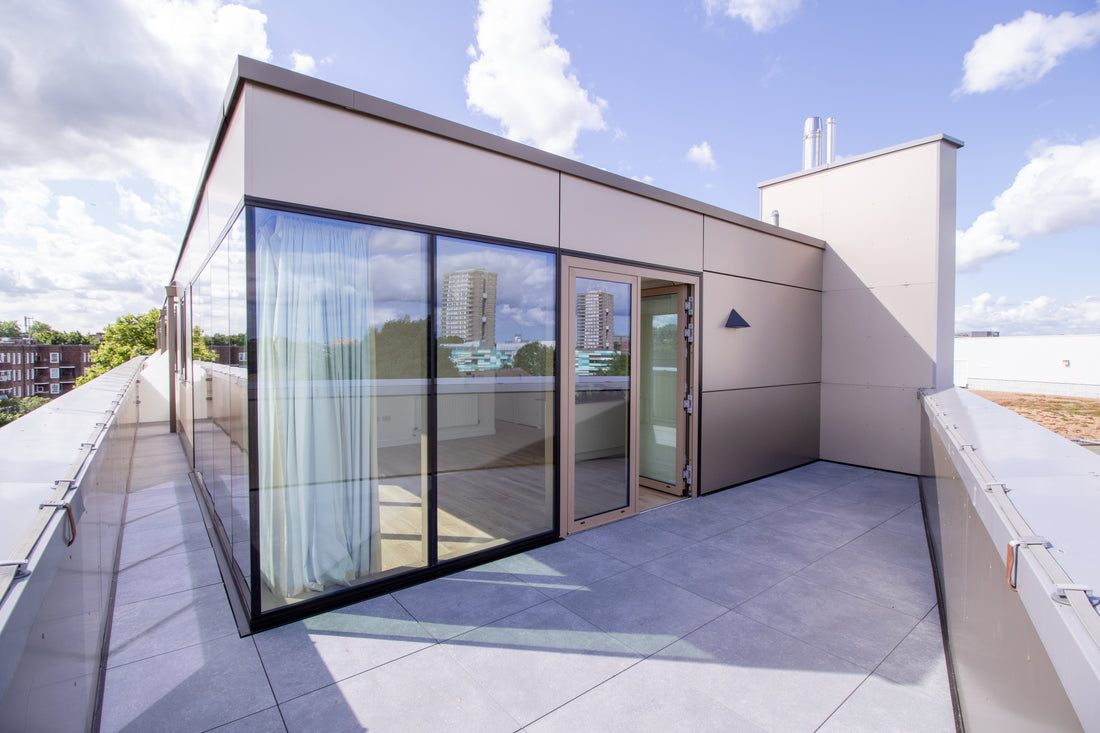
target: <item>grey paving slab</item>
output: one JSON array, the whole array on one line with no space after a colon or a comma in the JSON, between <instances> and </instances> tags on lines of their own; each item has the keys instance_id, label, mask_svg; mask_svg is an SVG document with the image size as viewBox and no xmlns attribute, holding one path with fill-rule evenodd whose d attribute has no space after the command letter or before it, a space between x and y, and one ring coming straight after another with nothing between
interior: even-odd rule
<instances>
[{"instance_id":1,"label":"grey paving slab","mask_svg":"<svg viewBox=\"0 0 1100 733\"><path fill-rule=\"evenodd\" d=\"M558 602L591 623L612 635L632 649L646 655L652 654L726 611L725 607L696 595L654 575L639 569L633 569L594 583L587 589L575 591L559 597Z\"/></svg>"},{"instance_id":2,"label":"grey paving slab","mask_svg":"<svg viewBox=\"0 0 1100 733\"><path fill-rule=\"evenodd\" d=\"M289 733L341 733L353 731L400 731L404 733L451 731L469 731L479 733L510 733L521 727L493 698L488 691L471 679L469 672L438 644L426 649L287 702L279 706Z\"/></svg>"},{"instance_id":3,"label":"grey paving slab","mask_svg":"<svg viewBox=\"0 0 1100 733\"><path fill-rule=\"evenodd\" d=\"M930 564L921 569L893 563L872 552L865 546L855 546L858 540L817 561L798 573L798 576L902 612L921 619L936 603L935 585Z\"/></svg>"},{"instance_id":4,"label":"grey paving slab","mask_svg":"<svg viewBox=\"0 0 1100 733\"><path fill-rule=\"evenodd\" d=\"M828 514L810 509L802 505L796 505L778 511L756 520L753 524L773 530L797 535L836 548L854 539L882 521L860 516Z\"/></svg>"},{"instance_id":5,"label":"grey paving slab","mask_svg":"<svg viewBox=\"0 0 1100 733\"><path fill-rule=\"evenodd\" d=\"M910 733L917 731L924 733L953 733L956 729L952 706L949 698L928 695L921 689L895 683L875 674L869 677L820 729L824 733L861 733Z\"/></svg>"},{"instance_id":6,"label":"grey paving slab","mask_svg":"<svg viewBox=\"0 0 1100 733\"><path fill-rule=\"evenodd\" d=\"M785 506L790 506L804 501L832 490L841 482L836 480L818 476L796 474L791 472L787 472L762 479L749 485L756 492Z\"/></svg>"},{"instance_id":7,"label":"grey paving slab","mask_svg":"<svg viewBox=\"0 0 1100 733\"><path fill-rule=\"evenodd\" d=\"M835 489L832 493L836 496L852 501L879 504L893 507L899 510L906 508L919 501L919 487L916 477L888 472L876 471L872 475L858 479Z\"/></svg>"},{"instance_id":8,"label":"grey paving slab","mask_svg":"<svg viewBox=\"0 0 1100 733\"><path fill-rule=\"evenodd\" d=\"M273 706L275 701L252 639L231 636L218 639L110 669L106 672L101 730L105 733L116 731L204 731Z\"/></svg>"},{"instance_id":9,"label":"grey paving slab","mask_svg":"<svg viewBox=\"0 0 1100 733\"><path fill-rule=\"evenodd\" d=\"M826 461L818 461L793 469L787 473L794 477L814 477L839 484L838 485L859 479L875 473L873 469Z\"/></svg>"},{"instance_id":10,"label":"grey paving slab","mask_svg":"<svg viewBox=\"0 0 1100 733\"><path fill-rule=\"evenodd\" d=\"M239 636L223 585L217 583L115 607L107 666L114 667L197 644L224 636Z\"/></svg>"},{"instance_id":11,"label":"grey paving slab","mask_svg":"<svg viewBox=\"0 0 1100 733\"><path fill-rule=\"evenodd\" d=\"M931 561L928 546L923 536L916 542L908 535L899 533L888 528L885 522L849 543L837 552L852 552L864 557L917 571L924 572L931 570Z\"/></svg>"},{"instance_id":12,"label":"grey paving slab","mask_svg":"<svg viewBox=\"0 0 1100 733\"><path fill-rule=\"evenodd\" d=\"M883 524L881 528L904 535L912 540L916 540L922 543L927 543L927 538L921 505L915 504L892 518Z\"/></svg>"},{"instance_id":13,"label":"grey paving slab","mask_svg":"<svg viewBox=\"0 0 1100 733\"><path fill-rule=\"evenodd\" d=\"M135 561L118 572L115 601L116 607L125 604L213 584L221 585L222 580L212 548Z\"/></svg>"},{"instance_id":14,"label":"grey paving slab","mask_svg":"<svg viewBox=\"0 0 1100 733\"><path fill-rule=\"evenodd\" d=\"M738 612L854 663L869 671L879 664L916 625L920 619L843 592L794 576L765 591L737 608Z\"/></svg>"},{"instance_id":15,"label":"grey paving slab","mask_svg":"<svg viewBox=\"0 0 1100 733\"><path fill-rule=\"evenodd\" d=\"M135 531L168 529L185 524L203 522L201 511L193 496L180 498L176 504L164 504L156 503L149 505L136 504L128 501L125 522L127 528Z\"/></svg>"},{"instance_id":16,"label":"grey paving slab","mask_svg":"<svg viewBox=\"0 0 1100 733\"><path fill-rule=\"evenodd\" d=\"M713 547L725 552L792 573L799 571L835 549L833 545L817 542L802 536L752 522L706 540L701 544Z\"/></svg>"},{"instance_id":17,"label":"grey paving slab","mask_svg":"<svg viewBox=\"0 0 1100 733\"><path fill-rule=\"evenodd\" d=\"M529 725L524 729L532 733L576 733L580 731L599 731L603 733L621 733L689 731L693 733L727 733L734 731L749 733L763 730L711 697L696 690L690 678L685 678L675 669L646 660Z\"/></svg>"},{"instance_id":18,"label":"grey paving slab","mask_svg":"<svg viewBox=\"0 0 1100 733\"><path fill-rule=\"evenodd\" d=\"M218 733L286 733L286 728L281 713L276 706L245 717L214 729Z\"/></svg>"},{"instance_id":19,"label":"grey paving slab","mask_svg":"<svg viewBox=\"0 0 1100 733\"><path fill-rule=\"evenodd\" d=\"M572 539L590 546L631 565L639 565L693 543L691 539L639 521L634 518L602 526L573 535Z\"/></svg>"},{"instance_id":20,"label":"grey paving slab","mask_svg":"<svg viewBox=\"0 0 1100 733\"><path fill-rule=\"evenodd\" d=\"M638 515L636 521L694 540L702 540L729 530L746 522L731 511L717 511L708 504L698 501L680 501L646 511Z\"/></svg>"},{"instance_id":21,"label":"grey paving slab","mask_svg":"<svg viewBox=\"0 0 1100 733\"><path fill-rule=\"evenodd\" d=\"M900 685L924 688L931 694L948 689L948 676L941 628L936 607L927 615L875 670L877 674L890 681Z\"/></svg>"},{"instance_id":22,"label":"grey paving slab","mask_svg":"<svg viewBox=\"0 0 1100 733\"><path fill-rule=\"evenodd\" d=\"M641 659L641 655L551 599L544 603L449 640L442 645L506 711L522 725L526 725L607 680Z\"/></svg>"},{"instance_id":23,"label":"grey paving slab","mask_svg":"<svg viewBox=\"0 0 1100 733\"><path fill-rule=\"evenodd\" d=\"M677 585L697 595L720 604L728 608L732 608L781 581L789 575L786 571L742 557L713 545L700 544L690 546L643 565L642 569Z\"/></svg>"},{"instance_id":24,"label":"grey paving slab","mask_svg":"<svg viewBox=\"0 0 1100 733\"><path fill-rule=\"evenodd\" d=\"M496 561L482 567L483 570L503 571L538 589L549 597L554 597L586 586L590 583L627 570L630 566L597 549L577 541L562 541Z\"/></svg>"},{"instance_id":25,"label":"grey paving slab","mask_svg":"<svg viewBox=\"0 0 1100 733\"><path fill-rule=\"evenodd\" d=\"M483 567L458 573L395 592L393 596L436 640L443 640L466 632L542 602L548 597L543 593L507 572L487 570Z\"/></svg>"},{"instance_id":26,"label":"grey paving slab","mask_svg":"<svg viewBox=\"0 0 1100 733\"><path fill-rule=\"evenodd\" d=\"M853 500L833 491L812 498L799 504L800 508L808 509L841 518L858 521L862 525L868 527L876 526L888 520L904 509L888 504Z\"/></svg>"},{"instance_id":27,"label":"grey paving slab","mask_svg":"<svg viewBox=\"0 0 1100 733\"><path fill-rule=\"evenodd\" d=\"M204 522L200 520L191 522L167 524L163 526L151 526L134 523L125 527L119 561L122 568L140 560L212 548Z\"/></svg>"},{"instance_id":28,"label":"grey paving slab","mask_svg":"<svg viewBox=\"0 0 1100 733\"><path fill-rule=\"evenodd\" d=\"M812 731L823 722L865 678L866 672L857 665L733 611L706 625L631 670L639 675L648 670L664 678L688 679L695 695L704 694L737 711L741 716L764 729L778 731Z\"/></svg>"},{"instance_id":29,"label":"grey paving slab","mask_svg":"<svg viewBox=\"0 0 1100 733\"><path fill-rule=\"evenodd\" d=\"M743 521L748 522L787 506L790 502L769 496L766 492L759 491L754 483L727 489L700 497L696 501L712 510L730 514Z\"/></svg>"},{"instance_id":30,"label":"grey paving slab","mask_svg":"<svg viewBox=\"0 0 1100 733\"><path fill-rule=\"evenodd\" d=\"M425 648L435 643L435 639L403 608L389 595L372 599L257 634L253 637L277 700L282 702L329 685Z\"/></svg>"}]
</instances>

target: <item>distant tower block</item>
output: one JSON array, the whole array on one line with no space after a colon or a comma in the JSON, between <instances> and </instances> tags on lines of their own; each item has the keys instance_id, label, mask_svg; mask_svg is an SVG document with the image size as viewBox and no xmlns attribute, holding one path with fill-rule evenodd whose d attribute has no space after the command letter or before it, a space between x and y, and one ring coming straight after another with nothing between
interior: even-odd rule
<instances>
[{"instance_id":1,"label":"distant tower block","mask_svg":"<svg viewBox=\"0 0 1100 733\"><path fill-rule=\"evenodd\" d=\"M464 342L476 341L485 344L495 344L495 316L497 293L497 273L473 269L445 274L442 288L440 337L458 337Z\"/></svg>"},{"instance_id":2,"label":"distant tower block","mask_svg":"<svg viewBox=\"0 0 1100 733\"><path fill-rule=\"evenodd\" d=\"M603 291L590 291L585 293L578 293L576 309L577 317L577 329L576 348L583 350L611 350L614 337L614 313L613 294Z\"/></svg>"}]
</instances>

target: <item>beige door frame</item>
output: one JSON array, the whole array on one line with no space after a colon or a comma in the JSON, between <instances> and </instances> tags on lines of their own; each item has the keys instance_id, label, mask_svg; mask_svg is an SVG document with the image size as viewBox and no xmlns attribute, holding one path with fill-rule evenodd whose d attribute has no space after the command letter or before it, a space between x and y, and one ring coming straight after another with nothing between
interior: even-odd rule
<instances>
[{"instance_id":1,"label":"beige door frame","mask_svg":"<svg viewBox=\"0 0 1100 733\"><path fill-rule=\"evenodd\" d=\"M628 443L629 501L627 506L578 521L574 520L575 406L576 278L581 277L631 284L631 338L633 351L635 339L639 338L640 304L643 280L686 286L698 309L700 277L693 275L562 255L560 294L562 306L561 377L559 394L560 436L560 532L563 536L618 520L637 513L639 480L637 456L640 413L638 394L639 361L631 357L630 426ZM689 343L685 343L685 372L688 376L687 394L693 407L697 408L699 383L698 363L699 339L695 338ZM694 471L697 452L698 410L693 409L692 413L684 416L685 458ZM690 496L698 496L698 481L692 481L688 487Z\"/></svg>"}]
</instances>

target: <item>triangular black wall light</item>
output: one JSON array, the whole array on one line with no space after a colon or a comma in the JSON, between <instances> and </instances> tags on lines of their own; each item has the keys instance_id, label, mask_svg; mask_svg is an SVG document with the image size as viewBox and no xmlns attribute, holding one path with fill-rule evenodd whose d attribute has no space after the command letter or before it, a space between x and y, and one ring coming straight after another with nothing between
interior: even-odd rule
<instances>
[{"instance_id":1,"label":"triangular black wall light","mask_svg":"<svg viewBox=\"0 0 1100 733\"><path fill-rule=\"evenodd\" d=\"M725 325L728 328L741 328L748 327L751 325L734 309L732 309Z\"/></svg>"}]
</instances>

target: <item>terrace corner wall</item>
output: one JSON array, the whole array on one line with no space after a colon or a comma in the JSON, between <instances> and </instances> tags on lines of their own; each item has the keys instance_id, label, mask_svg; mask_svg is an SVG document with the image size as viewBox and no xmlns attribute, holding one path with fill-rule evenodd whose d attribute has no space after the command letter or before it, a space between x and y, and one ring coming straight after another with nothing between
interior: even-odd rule
<instances>
[{"instance_id":1,"label":"terrace corner wall","mask_svg":"<svg viewBox=\"0 0 1100 733\"><path fill-rule=\"evenodd\" d=\"M821 245L776 229L775 235L707 217L704 222L704 257L703 302L697 327L702 341L702 368L700 430L700 489L705 493L797 466L818 459L821 363L821 285L823 253ZM732 309L750 323L748 328L725 327Z\"/></svg>"},{"instance_id":2,"label":"terrace corner wall","mask_svg":"<svg viewBox=\"0 0 1100 733\"><path fill-rule=\"evenodd\" d=\"M962 143L940 135L761 184L761 212L779 211L781 225L826 241L822 285L820 435L820 458L912 474L920 473L920 408L918 390L952 385L956 150Z\"/></svg>"}]
</instances>

